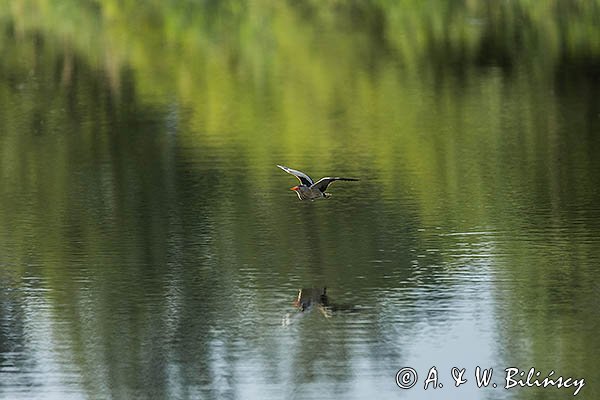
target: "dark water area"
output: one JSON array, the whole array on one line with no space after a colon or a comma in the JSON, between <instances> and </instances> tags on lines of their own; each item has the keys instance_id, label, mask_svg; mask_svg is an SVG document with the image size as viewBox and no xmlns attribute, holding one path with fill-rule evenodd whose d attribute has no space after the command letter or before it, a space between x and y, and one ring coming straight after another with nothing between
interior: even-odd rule
<instances>
[{"instance_id":1,"label":"dark water area","mask_svg":"<svg viewBox=\"0 0 600 400\"><path fill-rule=\"evenodd\" d=\"M0 399L309 399L318 398L449 399L571 399L578 387L508 387L507 368L538 372L531 380L563 377L585 382L575 398L591 399L600 396L600 310L600 5L596 2L420 2L388 3L150 2L0 1ZM326 200L301 201L288 189L298 183L275 164L297 168L317 179L327 175L357 177L360 182L334 182ZM418 372L418 383L409 390L398 387L396 373L407 366ZM494 368L489 387L476 387L475 368ZM467 382L455 388L452 367L464 368ZM442 387L423 389L434 365Z\"/></svg>"}]
</instances>

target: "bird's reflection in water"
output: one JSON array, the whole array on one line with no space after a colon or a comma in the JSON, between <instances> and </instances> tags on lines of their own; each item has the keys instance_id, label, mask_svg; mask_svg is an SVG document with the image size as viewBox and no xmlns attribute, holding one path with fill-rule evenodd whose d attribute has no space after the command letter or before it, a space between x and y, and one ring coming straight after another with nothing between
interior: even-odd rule
<instances>
[{"instance_id":1,"label":"bird's reflection in water","mask_svg":"<svg viewBox=\"0 0 600 400\"><path fill-rule=\"evenodd\" d=\"M326 292L326 288L303 288L298 291L297 297L294 301L293 304L298 310L303 312L315 307L326 317L330 318L332 314L330 309L329 299Z\"/></svg>"},{"instance_id":2,"label":"bird's reflection in water","mask_svg":"<svg viewBox=\"0 0 600 400\"><path fill-rule=\"evenodd\" d=\"M286 314L283 319L282 325L289 325L294 317L299 317L303 313L315 309L319 311L325 318L330 318L340 312L355 312L357 311L356 307L352 305L332 303L327 294L327 287L321 288L303 288L298 290L298 295L292 304L300 312L295 315Z\"/></svg>"}]
</instances>

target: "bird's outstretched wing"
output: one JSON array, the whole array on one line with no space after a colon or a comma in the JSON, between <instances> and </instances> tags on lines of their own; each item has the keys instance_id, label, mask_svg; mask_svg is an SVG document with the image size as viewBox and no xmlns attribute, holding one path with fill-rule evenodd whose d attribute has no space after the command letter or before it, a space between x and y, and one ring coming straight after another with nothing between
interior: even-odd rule
<instances>
[{"instance_id":1,"label":"bird's outstretched wing","mask_svg":"<svg viewBox=\"0 0 600 400\"><path fill-rule=\"evenodd\" d=\"M303 172L292 169L281 165L276 165L280 168L286 172L290 174L295 176L300 182L300 183L305 185L308 186L312 186L313 182L311 178Z\"/></svg>"},{"instance_id":2,"label":"bird's outstretched wing","mask_svg":"<svg viewBox=\"0 0 600 400\"><path fill-rule=\"evenodd\" d=\"M349 181L356 181L360 180L356 178L334 177L324 177L318 181L312 186L316 188L317 188L322 192L324 193L327 188L332 182L340 180Z\"/></svg>"}]
</instances>

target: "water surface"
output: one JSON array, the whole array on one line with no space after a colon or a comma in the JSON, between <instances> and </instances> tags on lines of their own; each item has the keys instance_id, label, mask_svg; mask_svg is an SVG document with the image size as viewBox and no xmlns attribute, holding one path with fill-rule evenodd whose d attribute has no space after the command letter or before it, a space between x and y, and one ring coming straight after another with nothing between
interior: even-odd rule
<instances>
[{"instance_id":1,"label":"water surface","mask_svg":"<svg viewBox=\"0 0 600 400\"><path fill-rule=\"evenodd\" d=\"M586 380L580 398L598 397L600 263L599 15L597 2L531 5L527 2L449 4L380 5L228 3L198 5L182 2L148 4L143 7L109 1L95 3L18 1L0 6L0 154L0 398L53 398L240 398L247 399L382 398L560 399L573 397L574 388L504 388L504 368L514 367ZM297 182L274 165L297 167L314 177L340 175L360 178L361 182L336 182L327 201L301 202L287 189ZM325 288L336 310L326 315L316 307L301 313L292 305L300 288ZM420 383L406 391L396 386L395 373L405 366L417 370ZM476 388L475 367L493 368L495 388ZM435 365L443 388L423 390L424 378ZM452 367L465 368L468 382L456 389L449 373Z\"/></svg>"}]
</instances>

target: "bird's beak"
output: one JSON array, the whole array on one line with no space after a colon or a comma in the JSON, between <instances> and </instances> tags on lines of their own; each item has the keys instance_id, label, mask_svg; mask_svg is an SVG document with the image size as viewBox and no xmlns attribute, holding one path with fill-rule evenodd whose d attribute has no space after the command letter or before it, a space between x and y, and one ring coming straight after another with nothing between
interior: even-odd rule
<instances>
[{"instance_id":1,"label":"bird's beak","mask_svg":"<svg viewBox=\"0 0 600 400\"><path fill-rule=\"evenodd\" d=\"M289 190L296 191L299 189L299 186L295 186L291 188L289 188L291 189Z\"/></svg>"}]
</instances>

